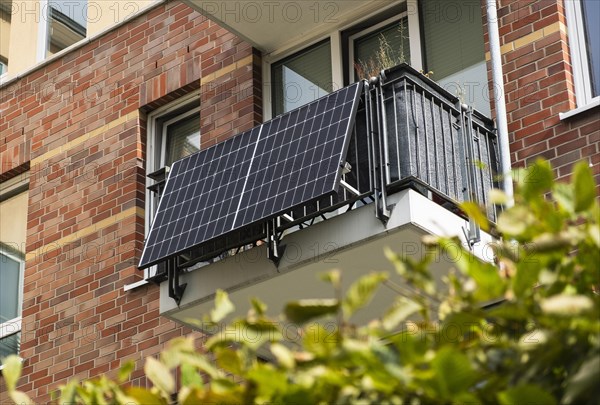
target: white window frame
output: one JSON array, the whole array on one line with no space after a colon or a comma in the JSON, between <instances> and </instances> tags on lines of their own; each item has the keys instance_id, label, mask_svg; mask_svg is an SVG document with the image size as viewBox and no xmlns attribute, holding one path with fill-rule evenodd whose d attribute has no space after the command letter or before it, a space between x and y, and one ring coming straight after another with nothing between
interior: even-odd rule
<instances>
[{"instance_id":1,"label":"white window frame","mask_svg":"<svg viewBox=\"0 0 600 405\"><path fill-rule=\"evenodd\" d=\"M39 22L37 35L36 56L36 61L41 62L48 58L47 54L50 42L50 5L53 0L39 0L38 19ZM88 26L86 26L86 37L78 41L56 53L68 52L66 50L76 46L82 42L87 38Z\"/></svg>"},{"instance_id":2,"label":"white window frame","mask_svg":"<svg viewBox=\"0 0 600 405\"><path fill-rule=\"evenodd\" d=\"M355 41L371 33L394 23L399 23L403 18L408 17L409 19L408 23L410 51L410 65L413 66L418 64L420 70L421 60L420 34L417 34L417 40L411 40L412 37L411 22L408 12L403 12L358 32L350 36L348 40L349 44L348 45L349 58L348 63L348 70L349 78L353 78L355 74L354 67L351 62L355 60L354 53ZM418 33L418 17L416 20L417 28ZM413 50L416 54L413 59ZM417 48L414 51L413 48Z\"/></svg>"},{"instance_id":3,"label":"white window frame","mask_svg":"<svg viewBox=\"0 0 600 405\"><path fill-rule=\"evenodd\" d=\"M0 338L4 338L21 332L22 328L22 312L24 288L25 262L25 251L22 255L18 255L0 245L0 253L9 258L20 263L20 277L18 289L19 312L17 317L0 323ZM9 198L20 195L25 192L29 183L29 171L11 179L0 184L0 196L5 195Z\"/></svg>"},{"instance_id":4,"label":"white window frame","mask_svg":"<svg viewBox=\"0 0 600 405\"><path fill-rule=\"evenodd\" d=\"M168 132L168 128L169 126L189 117L194 114L199 114L200 110L199 106L192 109L186 111L179 115L167 121L162 124L161 143L159 166L157 168L155 165L155 169L158 170L166 165L166 155Z\"/></svg>"},{"instance_id":5,"label":"white window frame","mask_svg":"<svg viewBox=\"0 0 600 405\"><path fill-rule=\"evenodd\" d=\"M299 44L291 45L275 51L263 58L263 115L264 121L273 118L271 84L271 68L273 64L302 51L322 41L329 39L331 51L332 69L332 81L335 90L341 88L344 82L344 70L346 66L351 69L349 61L344 60L342 50L341 33L373 17L385 12L399 3L390 2L389 6L382 8L376 12L366 15L359 20L346 21L335 29L331 33L306 40ZM373 27L380 27L403 17L408 16L408 23L411 63L416 70L422 70L421 36L418 9L418 0L405 0L407 7L407 11L391 17L383 22L374 25ZM376 28L369 27L360 32L365 36L367 30ZM353 53L352 47L348 50ZM348 77L353 77L353 73Z\"/></svg>"},{"instance_id":6,"label":"white window frame","mask_svg":"<svg viewBox=\"0 0 600 405\"><path fill-rule=\"evenodd\" d=\"M0 74L0 84L2 80L7 77L8 73L8 64L6 63L0 62L4 67L5 65L5 70L4 72Z\"/></svg>"},{"instance_id":7,"label":"white window frame","mask_svg":"<svg viewBox=\"0 0 600 405\"><path fill-rule=\"evenodd\" d=\"M577 103L577 109L561 115L563 119L596 106L600 105L600 95L595 97L592 92L591 73L589 70L589 62L587 44L585 32L585 23L583 15L582 5L580 0L565 0L565 8L568 26L569 43L573 70L575 91Z\"/></svg>"},{"instance_id":8,"label":"white window frame","mask_svg":"<svg viewBox=\"0 0 600 405\"><path fill-rule=\"evenodd\" d=\"M0 323L0 339L2 339L19 333L22 329L22 320L21 313L22 315L23 297L24 276L25 268L25 262L24 258L16 255L0 246L0 261L3 260L1 256L4 256L19 263L19 285L17 286L18 290L18 316L12 319ZM19 355L20 351L16 354Z\"/></svg>"},{"instance_id":9,"label":"white window frame","mask_svg":"<svg viewBox=\"0 0 600 405\"><path fill-rule=\"evenodd\" d=\"M160 169L165 166L166 158L167 132L168 126L181 120L195 113L199 114L200 110L200 106L189 109L163 123L160 133L158 133L158 120L162 117L188 105L192 103L199 103L200 95L200 90L196 90L148 114L147 119L146 171L146 175L152 173ZM145 238L147 237L156 208L157 202L157 197L147 188L154 184L154 181L146 176L145 213ZM128 291L148 284L148 279L155 275L156 271L156 266L152 266L144 270L144 279L134 283L125 285L123 290Z\"/></svg>"}]
</instances>

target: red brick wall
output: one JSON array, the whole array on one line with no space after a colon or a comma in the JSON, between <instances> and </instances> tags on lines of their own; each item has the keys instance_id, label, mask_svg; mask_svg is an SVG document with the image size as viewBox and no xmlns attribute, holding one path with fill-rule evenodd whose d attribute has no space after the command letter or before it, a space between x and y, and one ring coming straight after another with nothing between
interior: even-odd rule
<instances>
[{"instance_id":1,"label":"red brick wall","mask_svg":"<svg viewBox=\"0 0 600 405\"><path fill-rule=\"evenodd\" d=\"M159 315L159 290L152 284L125 293L123 286L141 279L137 264L144 239L145 161L145 113L201 86L202 101L201 110L203 144L210 144L252 127L261 121L260 56L252 47L179 2L170 2L153 9L147 13L0 89L1 177L11 177L30 166L29 204L21 354L24 359L24 375L19 385L38 403L48 402L51 392L71 378L86 379L106 372L112 373L129 358L138 361L132 384L146 385L142 373L143 358L158 353L166 341L190 332ZM0 393L0 402L4 403L6 393Z\"/></svg>"},{"instance_id":2,"label":"red brick wall","mask_svg":"<svg viewBox=\"0 0 600 405\"><path fill-rule=\"evenodd\" d=\"M500 0L498 11L500 30L500 41L503 48L503 65L510 141L512 154L511 159L515 166L523 166L542 156L552 163L560 178L569 177L573 163L586 159L592 165L598 184L600 184L600 107L561 121L558 114L576 108L576 103L564 5L562 0ZM490 50L486 27L486 50Z\"/></svg>"}]
</instances>

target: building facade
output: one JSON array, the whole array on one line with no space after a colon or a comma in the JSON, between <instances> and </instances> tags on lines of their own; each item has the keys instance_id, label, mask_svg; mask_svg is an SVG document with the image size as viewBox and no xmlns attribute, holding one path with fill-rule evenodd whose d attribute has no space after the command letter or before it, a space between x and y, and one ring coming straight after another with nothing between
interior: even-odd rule
<instances>
[{"instance_id":1,"label":"building facade","mask_svg":"<svg viewBox=\"0 0 600 405\"><path fill-rule=\"evenodd\" d=\"M181 273L188 286L178 303L172 298L160 264L140 272L138 265L167 170L177 160L210 147L358 80L357 70L367 70L385 38L392 60L408 63L418 71L430 72L437 86L422 78L424 89L432 89L447 103L474 105L481 122L494 115L485 3L478 0L440 1L435 0L298 2L180 1L113 2L85 0L66 2L0 0L0 260L0 357L16 352L24 361L20 387L39 403L50 401L51 392L66 381L114 373L127 360L137 361L131 384L144 385L143 358L156 355L170 338L195 332L200 347L204 336L190 319L199 319L211 304L216 288L227 289L240 309L251 295L271 299L271 307L296 296L329 294L315 286L314 274L336 266L348 271L348 280L373 266L387 268L381 251L387 245L418 256L422 234L462 234L470 225L437 190L432 176L424 179L425 187L407 186L390 189L389 205L396 205L381 222L369 201L352 201L351 210L329 212L303 229L285 229L286 253L276 265L267 257L266 243L234 255L227 253ZM500 0L498 10L512 164L522 166L541 156L549 159L560 177L568 177L573 163L586 159L593 168L600 192L600 50L596 31L600 25L598 2L585 0ZM487 235L480 235L474 247L485 261ZM450 257L436 268L441 274L452 262ZM435 174L440 168L433 163L424 173ZM0 384L0 403L7 400Z\"/></svg>"}]
</instances>

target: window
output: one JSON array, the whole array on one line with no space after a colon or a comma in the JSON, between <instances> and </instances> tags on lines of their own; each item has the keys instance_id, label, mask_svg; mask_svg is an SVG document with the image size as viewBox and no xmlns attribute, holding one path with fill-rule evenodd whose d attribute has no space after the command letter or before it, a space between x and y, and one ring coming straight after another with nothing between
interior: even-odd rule
<instances>
[{"instance_id":1,"label":"window","mask_svg":"<svg viewBox=\"0 0 600 405\"><path fill-rule=\"evenodd\" d=\"M11 13L11 2L0 1L0 76L6 73L8 69L8 59L10 39Z\"/></svg>"},{"instance_id":2,"label":"window","mask_svg":"<svg viewBox=\"0 0 600 405\"><path fill-rule=\"evenodd\" d=\"M145 230L148 232L159 202L159 197L167 177L170 165L174 162L200 150L200 101L199 92L195 92L149 114L147 119L148 125L147 131L148 137L146 170L147 174L146 184L147 188L145 213L146 211ZM164 273L163 264L145 270L144 276L145 280L125 286L125 290L129 290L146 283L148 279Z\"/></svg>"},{"instance_id":3,"label":"window","mask_svg":"<svg viewBox=\"0 0 600 405\"><path fill-rule=\"evenodd\" d=\"M596 0L569 0L565 2L569 34L569 40L574 74L575 88L578 108L594 103L598 103L600 99L600 2Z\"/></svg>"},{"instance_id":4,"label":"window","mask_svg":"<svg viewBox=\"0 0 600 405\"><path fill-rule=\"evenodd\" d=\"M272 95L273 103L272 107L273 117L294 109L323 96L332 91L332 70L330 41L326 40L309 48L273 64L271 76L273 81Z\"/></svg>"},{"instance_id":5,"label":"window","mask_svg":"<svg viewBox=\"0 0 600 405\"><path fill-rule=\"evenodd\" d=\"M200 123L199 108L192 108L162 123L162 141L160 163L160 167L169 166L174 162L184 157L199 151L200 143Z\"/></svg>"},{"instance_id":6,"label":"window","mask_svg":"<svg viewBox=\"0 0 600 405\"><path fill-rule=\"evenodd\" d=\"M86 37L87 19L87 0L47 0L46 4L43 8L43 22L40 26L40 36L38 42L38 60L42 60L80 41Z\"/></svg>"},{"instance_id":7,"label":"window","mask_svg":"<svg viewBox=\"0 0 600 405\"><path fill-rule=\"evenodd\" d=\"M331 83L346 84L377 73L383 68L391 67L402 62L408 63L417 70L434 71L430 77L448 91L486 115L491 114L485 53L482 15L480 0L467 0L459 2L451 2L440 0L408 0L401 2L390 2L376 14L370 15L359 21L348 21L348 26L331 32L315 45L302 49L283 49L273 52L265 58L271 64L266 73L271 75L271 91L264 90L272 95L265 105L266 117L279 115L324 95L333 90Z\"/></svg>"},{"instance_id":8,"label":"window","mask_svg":"<svg viewBox=\"0 0 600 405\"><path fill-rule=\"evenodd\" d=\"M0 359L12 354L19 354L21 323L22 290L24 263L22 255L15 251L11 251L8 247L0 244L0 284L1 288L0 293Z\"/></svg>"},{"instance_id":9,"label":"window","mask_svg":"<svg viewBox=\"0 0 600 405\"><path fill-rule=\"evenodd\" d=\"M420 3L423 23L424 59L425 70L433 72L431 78L451 93L460 97L463 102L473 106L481 112L489 116L491 112L486 62L485 57L484 38L480 0L466 0L459 2L448 2L444 0L422 0Z\"/></svg>"},{"instance_id":10,"label":"window","mask_svg":"<svg viewBox=\"0 0 600 405\"><path fill-rule=\"evenodd\" d=\"M362 79L369 78L378 74L381 69L382 58L387 59L394 65L401 63L411 63L410 44L408 28L408 20L406 13L402 13L398 18L392 18L378 24L369 27L357 33L350 36L349 53L350 51L350 77L354 77L354 81Z\"/></svg>"},{"instance_id":11,"label":"window","mask_svg":"<svg viewBox=\"0 0 600 405\"><path fill-rule=\"evenodd\" d=\"M28 181L19 176L19 178L12 179L0 184L0 358L19 353L20 341L21 321L24 268L28 197Z\"/></svg>"}]
</instances>

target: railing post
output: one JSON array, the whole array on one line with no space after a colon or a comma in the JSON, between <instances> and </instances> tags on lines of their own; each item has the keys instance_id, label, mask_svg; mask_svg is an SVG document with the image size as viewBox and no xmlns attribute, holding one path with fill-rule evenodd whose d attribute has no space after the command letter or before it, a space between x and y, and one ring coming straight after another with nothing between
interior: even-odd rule
<instances>
[{"instance_id":1,"label":"railing post","mask_svg":"<svg viewBox=\"0 0 600 405\"><path fill-rule=\"evenodd\" d=\"M373 166L372 171L376 217L385 223L389 219L390 213L387 204L387 194L384 167L384 147L382 146L381 121L383 119L380 110L383 107L379 97L379 94L381 76L371 79L366 94L367 106L369 121L367 124L370 138L373 146L372 151ZM375 94L372 100L372 90ZM375 102L375 109L372 107Z\"/></svg>"},{"instance_id":2,"label":"railing post","mask_svg":"<svg viewBox=\"0 0 600 405\"><path fill-rule=\"evenodd\" d=\"M473 140L473 122L472 120L473 110L472 106L468 106L464 104L460 108L461 114L461 120L464 134L463 139L465 143L465 160L467 176L466 186L467 184L467 196L466 201L471 201L479 205L480 202L478 196L476 181L476 167L474 159ZM480 241L480 226L471 218L469 218L469 223L468 232L464 232L470 247L471 246Z\"/></svg>"}]
</instances>

